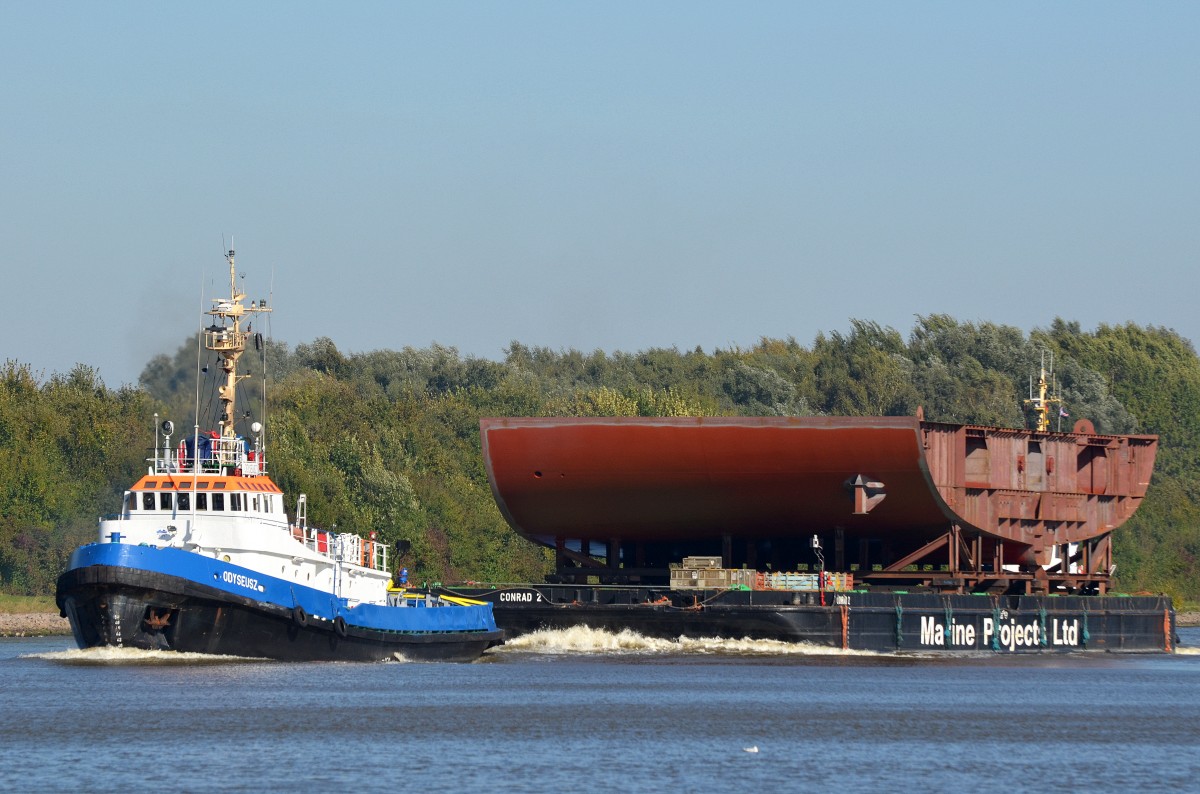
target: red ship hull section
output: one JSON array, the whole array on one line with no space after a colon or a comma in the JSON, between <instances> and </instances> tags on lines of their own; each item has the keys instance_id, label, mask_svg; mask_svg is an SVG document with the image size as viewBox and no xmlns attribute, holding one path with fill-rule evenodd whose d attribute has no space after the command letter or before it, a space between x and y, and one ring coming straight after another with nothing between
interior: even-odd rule
<instances>
[{"instance_id":1,"label":"red ship hull section","mask_svg":"<svg viewBox=\"0 0 1200 794\"><path fill-rule=\"evenodd\" d=\"M1131 515L1146 492L1157 446L1156 437L1037 432L921 422L916 417L791 417L783 418L506 418L481 420L483 455L496 500L509 523L526 537L550 543L557 537L649 541L711 537L753 538L794 537L840 529L848 536L918 541L938 535L951 525L1034 547L1083 540L1108 533Z\"/></svg>"}]
</instances>

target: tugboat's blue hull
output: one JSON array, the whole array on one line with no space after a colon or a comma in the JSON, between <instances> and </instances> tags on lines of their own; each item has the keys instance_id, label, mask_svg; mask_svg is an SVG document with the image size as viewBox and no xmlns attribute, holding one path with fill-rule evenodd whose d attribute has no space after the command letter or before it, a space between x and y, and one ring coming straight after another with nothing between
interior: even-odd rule
<instances>
[{"instance_id":1,"label":"tugboat's blue hull","mask_svg":"<svg viewBox=\"0 0 1200 794\"><path fill-rule=\"evenodd\" d=\"M81 648L108 646L255 657L292 661L379 661L396 658L418 661L471 661L504 638L492 619L491 605L439 607L386 607L365 605L350 609L329 594L185 551L118 544L94 544L79 548L58 581L56 599Z\"/></svg>"}]
</instances>

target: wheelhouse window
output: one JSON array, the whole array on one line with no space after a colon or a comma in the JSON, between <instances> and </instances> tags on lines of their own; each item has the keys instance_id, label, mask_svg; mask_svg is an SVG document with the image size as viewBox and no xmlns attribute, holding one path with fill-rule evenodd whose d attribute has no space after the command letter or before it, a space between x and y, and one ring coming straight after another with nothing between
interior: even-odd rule
<instances>
[{"instance_id":1,"label":"wheelhouse window","mask_svg":"<svg viewBox=\"0 0 1200 794\"><path fill-rule=\"evenodd\" d=\"M208 510L208 494L203 492L198 492L196 495L196 510Z\"/></svg>"},{"instance_id":2,"label":"wheelhouse window","mask_svg":"<svg viewBox=\"0 0 1200 794\"><path fill-rule=\"evenodd\" d=\"M177 508L182 511L190 510L190 494L186 492L177 493Z\"/></svg>"},{"instance_id":3,"label":"wheelhouse window","mask_svg":"<svg viewBox=\"0 0 1200 794\"><path fill-rule=\"evenodd\" d=\"M152 492L144 492L142 495L142 505L144 510L155 510L155 494Z\"/></svg>"},{"instance_id":4,"label":"wheelhouse window","mask_svg":"<svg viewBox=\"0 0 1200 794\"><path fill-rule=\"evenodd\" d=\"M225 495L221 493L212 493L212 511L225 511Z\"/></svg>"},{"instance_id":5,"label":"wheelhouse window","mask_svg":"<svg viewBox=\"0 0 1200 794\"><path fill-rule=\"evenodd\" d=\"M233 493L231 496L231 504L230 509L233 511L242 511L242 494L238 493Z\"/></svg>"},{"instance_id":6,"label":"wheelhouse window","mask_svg":"<svg viewBox=\"0 0 1200 794\"><path fill-rule=\"evenodd\" d=\"M161 492L159 495L159 508L162 510L172 510L172 501L173 493Z\"/></svg>"},{"instance_id":7,"label":"wheelhouse window","mask_svg":"<svg viewBox=\"0 0 1200 794\"><path fill-rule=\"evenodd\" d=\"M131 512L137 509L137 495L132 492L126 493L125 508L127 512Z\"/></svg>"}]
</instances>

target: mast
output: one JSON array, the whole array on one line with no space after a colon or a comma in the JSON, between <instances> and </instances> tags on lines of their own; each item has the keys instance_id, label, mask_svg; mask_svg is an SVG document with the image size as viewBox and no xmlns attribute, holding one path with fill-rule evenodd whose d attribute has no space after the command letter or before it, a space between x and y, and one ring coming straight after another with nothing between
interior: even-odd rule
<instances>
[{"instance_id":1,"label":"mast","mask_svg":"<svg viewBox=\"0 0 1200 794\"><path fill-rule=\"evenodd\" d=\"M230 298L213 298L213 308L206 313L215 318L214 323L205 330L204 339L206 349L219 355L221 368L224 374L224 385L218 386L218 398L222 406L221 415L219 419L220 435L222 439L235 439L237 383L250 377L249 373L238 374L237 369L238 362L245 350L250 335L248 330L243 330L242 323L254 315L270 312L265 300L251 302L250 307L244 306L245 294L238 291L235 266L235 251L231 248L226 256L229 265L230 283Z\"/></svg>"},{"instance_id":2,"label":"mast","mask_svg":"<svg viewBox=\"0 0 1200 794\"><path fill-rule=\"evenodd\" d=\"M1031 377L1030 390L1030 398L1024 401L1026 405L1031 406L1036 416L1036 430L1040 432L1050 432L1050 404L1061 404L1062 400L1057 396L1050 393L1050 385L1047 379L1046 360L1046 350L1042 351L1040 372L1037 388L1037 394L1035 398ZM1053 374L1053 359L1051 355L1051 378Z\"/></svg>"}]
</instances>

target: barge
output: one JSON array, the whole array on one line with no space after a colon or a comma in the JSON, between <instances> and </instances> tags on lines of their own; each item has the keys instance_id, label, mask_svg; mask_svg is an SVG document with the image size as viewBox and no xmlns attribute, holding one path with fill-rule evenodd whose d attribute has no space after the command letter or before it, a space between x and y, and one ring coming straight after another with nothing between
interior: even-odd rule
<instances>
[{"instance_id":1,"label":"barge","mask_svg":"<svg viewBox=\"0 0 1200 794\"><path fill-rule=\"evenodd\" d=\"M1168 597L1114 595L1111 534L1135 513L1147 491L1157 450L1157 436L1099 434L1088 420L1077 420L1069 431L1050 430L1045 369L1033 405L1036 429L1015 429L925 421L922 414L906 417L484 418L480 424L483 455L494 498L507 521L521 536L555 549L555 567L544 584L453 587L449 592L492 602L498 624L511 634L584 625L611 630L630 629L651 637L752 637L875 651L1094 651L1172 652L1175 644L1175 612Z\"/></svg>"},{"instance_id":2,"label":"barge","mask_svg":"<svg viewBox=\"0 0 1200 794\"><path fill-rule=\"evenodd\" d=\"M628 629L644 636L663 639L694 638L760 639L812 644L833 649L896 652L1027 653L1097 651L1149 653L1173 652L1177 641L1174 609L1168 596L1064 596L961 594L868 591L834 592L821 593L714 589L687 590L638 586L509 584L484 587L478 585L443 587L443 593L492 602L498 625L511 637L543 630L565 630L582 625L615 633Z\"/></svg>"}]
</instances>

